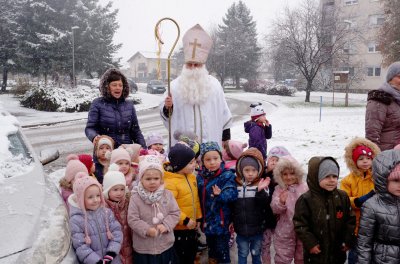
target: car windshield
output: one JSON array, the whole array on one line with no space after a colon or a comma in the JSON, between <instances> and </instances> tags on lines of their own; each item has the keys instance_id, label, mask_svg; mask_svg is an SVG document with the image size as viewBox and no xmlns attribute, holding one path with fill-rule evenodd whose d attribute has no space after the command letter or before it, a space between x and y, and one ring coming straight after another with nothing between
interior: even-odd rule
<instances>
[{"instance_id":1,"label":"car windshield","mask_svg":"<svg viewBox=\"0 0 400 264\"><path fill-rule=\"evenodd\" d=\"M22 136L19 131L18 132L7 135L8 143L8 151L2 155L1 154L0 161L0 182L5 178L13 177L25 174L32 170L33 166L33 158L30 153L28 149L24 143Z\"/></svg>"},{"instance_id":2,"label":"car windshield","mask_svg":"<svg viewBox=\"0 0 400 264\"><path fill-rule=\"evenodd\" d=\"M151 81L151 84L156 85L160 85L164 84L160 81L156 80L157 81Z\"/></svg>"}]
</instances>

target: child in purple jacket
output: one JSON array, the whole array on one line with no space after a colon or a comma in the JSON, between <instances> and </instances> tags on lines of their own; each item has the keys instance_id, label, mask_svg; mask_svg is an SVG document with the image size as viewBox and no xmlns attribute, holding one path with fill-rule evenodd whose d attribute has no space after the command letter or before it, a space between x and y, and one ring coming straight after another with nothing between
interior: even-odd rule
<instances>
[{"instance_id":1,"label":"child in purple jacket","mask_svg":"<svg viewBox=\"0 0 400 264\"><path fill-rule=\"evenodd\" d=\"M262 153L264 160L266 159L267 147L267 143L266 139L270 139L272 136L272 126L266 118L264 110L261 103L255 103L250 105L251 109L251 120L244 123L245 132L249 134L249 148L254 147L258 149Z\"/></svg>"},{"instance_id":2,"label":"child in purple jacket","mask_svg":"<svg viewBox=\"0 0 400 264\"><path fill-rule=\"evenodd\" d=\"M79 172L75 177L73 188L74 194L68 197L68 201L70 208L70 221L72 243L80 263L97 264L107 263L120 264L121 260L119 254L121 247L123 236L120 223L116 220L112 211L105 207L105 201L102 192L102 187L98 181L94 178L89 176L88 173Z\"/></svg>"}]
</instances>

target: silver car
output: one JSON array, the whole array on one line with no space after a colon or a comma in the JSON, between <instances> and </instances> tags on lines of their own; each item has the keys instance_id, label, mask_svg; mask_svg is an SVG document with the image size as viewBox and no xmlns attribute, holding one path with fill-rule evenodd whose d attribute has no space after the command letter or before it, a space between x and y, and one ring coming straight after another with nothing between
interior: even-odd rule
<instances>
[{"instance_id":1,"label":"silver car","mask_svg":"<svg viewBox=\"0 0 400 264\"><path fill-rule=\"evenodd\" d=\"M57 159L59 155L57 150L48 150L41 153L40 157L36 156L31 146L23 134L16 118L0 108L0 233L2 237L0 241L0 263L78 263L71 242L68 214L64 203L55 185L45 175L42 165Z\"/></svg>"}]
</instances>

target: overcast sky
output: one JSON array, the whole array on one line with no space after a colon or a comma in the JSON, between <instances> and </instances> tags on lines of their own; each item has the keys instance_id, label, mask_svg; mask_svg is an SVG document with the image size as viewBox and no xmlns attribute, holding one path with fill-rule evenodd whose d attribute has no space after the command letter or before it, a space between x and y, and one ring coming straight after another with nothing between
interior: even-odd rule
<instances>
[{"instance_id":1,"label":"overcast sky","mask_svg":"<svg viewBox=\"0 0 400 264\"><path fill-rule=\"evenodd\" d=\"M176 20L180 27L181 33L179 41L175 51L181 46L181 40L184 33L191 27L198 23L207 31L221 23L228 9L233 3L239 1L229 0L111 0L114 9L119 9L118 17L117 19L120 27L114 37L115 43L122 43L122 47L116 56L124 58L121 61L123 65L132 55L138 51L156 51L157 47L154 35L154 29L158 20L164 17L170 17ZM250 10L251 14L256 22L259 39L267 32L271 22L283 9L287 4L291 7L295 6L300 0L245 0L243 1ZM169 52L177 32L173 23L169 21L165 21L161 23L161 34L166 44L163 47L163 52ZM109 0L99 0L103 6Z\"/></svg>"}]
</instances>

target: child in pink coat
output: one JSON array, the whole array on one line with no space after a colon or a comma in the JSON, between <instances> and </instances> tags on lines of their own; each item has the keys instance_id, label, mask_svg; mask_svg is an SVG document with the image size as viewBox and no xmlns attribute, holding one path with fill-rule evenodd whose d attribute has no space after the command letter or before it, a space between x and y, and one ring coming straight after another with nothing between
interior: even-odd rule
<instances>
[{"instance_id":1,"label":"child in pink coat","mask_svg":"<svg viewBox=\"0 0 400 264\"><path fill-rule=\"evenodd\" d=\"M307 184L303 182L303 178L304 172L299 163L292 156L285 156L280 158L273 172L275 181L279 184L275 188L272 198L271 207L274 214L278 215L277 225L273 236L275 252L275 264L283 264L292 263L293 258L295 264L303 264L303 247L301 241L296 236L292 219L293 219L296 201L300 196L308 190Z\"/></svg>"},{"instance_id":2,"label":"child in pink coat","mask_svg":"<svg viewBox=\"0 0 400 264\"><path fill-rule=\"evenodd\" d=\"M222 158L225 163L225 168L230 169L236 169L236 164L237 160L241 155L246 147L247 147L247 143L239 142L241 141L231 140L226 140L228 141L224 141L223 146L222 154Z\"/></svg>"},{"instance_id":3,"label":"child in pink coat","mask_svg":"<svg viewBox=\"0 0 400 264\"><path fill-rule=\"evenodd\" d=\"M65 203L68 204L68 198L73 192L73 188L72 188L74 180L75 175L79 172L89 173L88 172L86 166L80 161L78 156L74 154L71 154L67 156L67 163L64 176L60 179L59 184L62 197Z\"/></svg>"}]
</instances>

